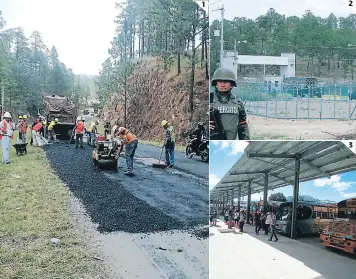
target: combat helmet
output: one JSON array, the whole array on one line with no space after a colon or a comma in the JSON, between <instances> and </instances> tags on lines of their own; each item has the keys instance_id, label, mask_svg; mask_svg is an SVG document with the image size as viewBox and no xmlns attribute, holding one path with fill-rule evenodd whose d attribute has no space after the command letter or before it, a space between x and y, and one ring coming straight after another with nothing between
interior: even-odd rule
<instances>
[{"instance_id":1,"label":"combat helmet","mask_svg":"<svg viewBox=\"0 0 356 279\"><path fill-rule=\"evenodd\" d=\"M211 83L212 86L216 86L217 85L217 81L230 81L233 87L236 87L236 80L234 72L228 69L224 68L218 68L214 73Z\"/></svg>"}]
</instances>

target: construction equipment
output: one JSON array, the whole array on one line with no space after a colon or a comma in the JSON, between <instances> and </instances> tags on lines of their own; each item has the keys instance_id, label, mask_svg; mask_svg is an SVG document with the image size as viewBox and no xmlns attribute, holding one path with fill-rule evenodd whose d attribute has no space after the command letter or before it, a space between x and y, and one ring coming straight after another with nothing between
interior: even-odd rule
<instances>
[{"instance_id":1,"label":"construction equipment","mask_svg":"<svg viewBox=\"0 0 356 279\"><path fill-rule=\"evenodd\" d=\"M168 166L165 164L161 164L162 154L163 156L163 151L164 147L162 147L161 155L160 156L158 165L157 163L153 163L152 166L153 168L157 168L164 169Z\"/></svg>"},{"instance_id":2,"label":"construction equipment","mask_svg":"<svg viewBox=\"0 0 356 279\"><path fill-rule=\"evenodd\" d=\"M27 154L27 144L29 143L17 143L12 146L16 149L16 155L19 156L25 154Z\"/></svg>"},{"instance_id":3,"label":"construction equipment","mask_svg":"<svg viewBox=\"0 0 356 279\"><path fill-rule=\"evenodd\" d=\"M122 144L121 139L117 137L111 138L105 138L105 136L100 136L100 134L97 138L95 148L92 153L92 157L93 165L101 169L116 169L118 164L118 160L122 149Z\"/></svg>"},{"instance_id":4,"label":"construction equipment","mask_svg":"<svg viewBox=\"0 0 356 279\"><path fill-rule=\"evenodd\" d=\"M53 129L56 135L59 140L69 140L72 136L72 131L75 126L77 113L77 109L74 103L73 103L66 97L61 96L57 95L48 95L43 97L43 106L41 110L41 113L44 117L48 124L49 123L57 118L59 122L55 125Z\"/></svg>"}]
</instances>

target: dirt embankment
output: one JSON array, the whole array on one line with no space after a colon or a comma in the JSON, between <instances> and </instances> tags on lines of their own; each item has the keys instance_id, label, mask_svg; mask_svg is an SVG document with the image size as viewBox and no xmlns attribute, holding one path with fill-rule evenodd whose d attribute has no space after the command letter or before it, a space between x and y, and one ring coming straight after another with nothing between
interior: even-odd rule
<instances>
[{"instance_id":1,"label":"dirt embankment","mask_svg":"<svg viewBox=\"0 0 356 279\"><path fill-rule=\"evenodd\" d=\"M128 80L127 89L128 100L127 101L127 127L133 131L138 137L144 140L159 141L163 139L163 131L161 125L161 121L165 119L175 127L178 142L184 141L184 133L195 126L200 120L207 124L208 118L207 114L208 108L208 82L205 78L204 72L198 67L195 72L194 103L194 109L193 113L189 113L188 101L190 77L190 69L184 67L181 74L177 75L177 67L173 66L169 69L165 69L162 58L145 58L138 63L133 73ZM122 92L112 96L103 111L103 118L110 120L112 124L117 123L122 126L124 122L124 100Z\"/></svg>"}]
</instances>

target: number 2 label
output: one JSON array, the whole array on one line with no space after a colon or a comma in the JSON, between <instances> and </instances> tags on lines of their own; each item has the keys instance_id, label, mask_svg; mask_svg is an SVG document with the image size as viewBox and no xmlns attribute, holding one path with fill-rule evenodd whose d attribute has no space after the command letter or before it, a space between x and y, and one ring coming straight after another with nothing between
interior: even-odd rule
<instances>
[{"instance_id":1,"label":"number 2 label","mask_svg":"<svg viewBox=\"0 0 356 279\"><path fill-rule=\"evenodd\" d=\"M353 0L349 0L349 6L353 6Z\"/></svg>"}]
</instances>

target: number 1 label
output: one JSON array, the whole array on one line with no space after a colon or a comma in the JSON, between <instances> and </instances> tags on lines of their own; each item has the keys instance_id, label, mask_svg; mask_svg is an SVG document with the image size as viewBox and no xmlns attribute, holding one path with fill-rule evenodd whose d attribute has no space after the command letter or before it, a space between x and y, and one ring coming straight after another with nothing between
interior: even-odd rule
<instances>
[{"instance_id":1,"label":"number 1 label","mask_svg":"<svg viewBox=\"0 0 356 279\"><path fill-rule=\"evenodd\" d=\"M208 12L208 3L209 1L207 0L203 1L195 0L195 1L204 11Z\"/></svg>"}]
</instances>

